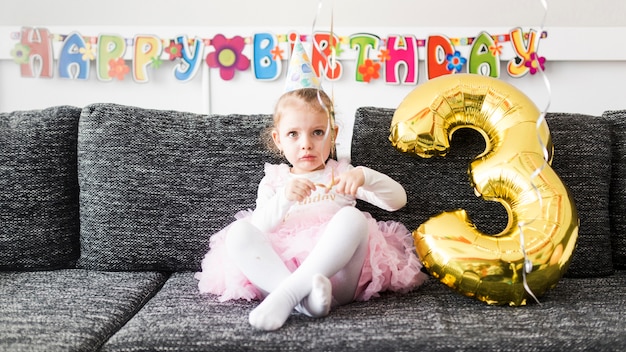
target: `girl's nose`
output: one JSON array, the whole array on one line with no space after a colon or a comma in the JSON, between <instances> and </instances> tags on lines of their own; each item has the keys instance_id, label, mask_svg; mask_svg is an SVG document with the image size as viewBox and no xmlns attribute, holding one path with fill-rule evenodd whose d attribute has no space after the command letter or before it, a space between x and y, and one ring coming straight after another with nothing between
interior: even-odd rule
<instances>
[{"instance_id":1,"label":"girl's nose","mask_svg":"<svg viewBox=\"0 0 626 352\"><path fill-rule=\"evenodd\" d=\"M308 150L312 149L312 141L310 137L306 136L301 139L301 145L302 149L307 150Z\"/></svg>"}]
</instances>

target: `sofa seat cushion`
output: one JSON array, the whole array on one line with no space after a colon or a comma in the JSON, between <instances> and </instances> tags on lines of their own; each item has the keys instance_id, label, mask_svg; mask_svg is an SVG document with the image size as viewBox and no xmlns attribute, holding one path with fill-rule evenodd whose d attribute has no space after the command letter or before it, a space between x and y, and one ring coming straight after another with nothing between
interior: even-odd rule
<instances>
[{"instance_id":1,"label":"sofa seat cushion","mask_svg":"<svg viewBox=\"0 0 626 352\"><path fill-rule=\"evenodd\" d=\"M476 196L470 184L467 172L470 162L486 148L482 135L472 129L461 129L454 132L450 152L444 157L426 159L396 150L388 139L391 122L395 110L375 107L359 108L356 114L351 151L353 164L367 166L380 171L399 181L407 189L408 205L401 210L390 213L365 203L359 203L360 208L369 212L379 220L397 220L402 222L411 230L417 229L419 225L438 213L460 208L465 209L478 229L486 233L498 233L506 227L508 216L501 203L486 201ZM614 270L612 266L609 209L609 188L611 172L610 159L610 135L608 122L600 117L571 114L548 114L546 118L555 148L552 166L565 185L569 187L577 207L580 221L579 238L566 275L574 277L602 276L611 274Z\"/></svg>"},{"instance_id":2,"label":"sofa seat cushion","mask_svg":"<svg viewBox=\"0 0 626 352\"><path fill-rule=\"evenodd\" d=\"M78 154L81 216L81 250L79 267L100 270L200 270L201 259L207 251L210 236L234 220L237 212L254 206L258 184L263 175L263 163L272 161L272 155L261 143L261 132L270 122L268 115L202 115L182 112L154 110L110 104L94 104L84 108L79 128Z\"/></svg>"},{"instance_id":3,"label":"sofa seat cushion","mask_svg":"<svg viewBox=\"0 0 626 352\"><path fill-rule=\"evenodd\" d=\"M126 272L101 272L70 269L66 270L27 272L0 272L0 342L0 351L95 351L137 311L161 287L167 276L161 273L151 272L134 273Z\"/></svg>"},{"instance_id":4,"label":"sofa seat cushion","mask_svg":"<svg viewBox=\"0 0 626 352\"><path fill-rule=\"evenodd\" d=\"M329 316L321 319L313 319L294 313L282 328L274 332L265 332L254 329L248 323L248 314L259 302L235 301L219 302L216 296L198 294L193 273L175 273L165 284L160 292L149 302L116 334L103 347L103 351L275 351L279 350L302 351L485 351L504 350L552 351L623 350L626 346L626 324L620 309L626 302L626 272L621 272L616 275L602 278L564 279L541 299L541 305L533 303L521 307L491 306L477 300L457 294L442 283L432 279L419 288L407 294L386 293L367 302L357 302L334 309Z\"/></svg>"},{"instance_id":5,"label":"sofa seat cushion","mask_svg":"<svg viewBox=\"0 0 626 352\"><path fill-rule=\"evenodd\" d=\"M79 254L79 221L76 149L78 124L81 108L60 105L42 110L18 111L0 114L0 270L19 270L65 268L73 266Z\"/></svg>"}]
</instances>

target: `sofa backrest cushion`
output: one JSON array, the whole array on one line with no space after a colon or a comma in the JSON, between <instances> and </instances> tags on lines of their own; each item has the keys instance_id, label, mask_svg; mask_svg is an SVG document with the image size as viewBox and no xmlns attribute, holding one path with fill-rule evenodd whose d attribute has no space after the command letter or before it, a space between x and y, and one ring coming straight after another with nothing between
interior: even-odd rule
<instances>
[{"instance_id":1,"label":"sofa backrest cushion","mask_svg":"<svg viewBox=\"0 0 626 352\"><path fill-rule=\"evenodd\" d=\"M603 116L609 120L611 124L612 152L612 179L610 187L610 200L613 261L616 268L622 269L626 269L626 110L604 111Z\"/></svg>"},{"instance_id":2,"label":"sofa backrest cushion","mask_svg":"<svg viewBox=\"0 0 626 352\"><path fill-rule=\"evenodd\" d=\"M159 270L168 271L199 270L202 257L207 251L210 236L234 220L234 215L239 211L254 207L258 184L263 175L263 162L272 162L272 154L261 145L261 130L270 123L270 115L203 115L183 112L154 110L110 104L94 104L84 108L79 127L78 151L81 218L81 248L80 267L101 270Z\"/></svg>"},{"instance_id":3,"label":"sofa backrest cushion","mask_svg":"<svg viewBox=\"0 0 626 352\"><path fill-rule=\"evenodd\" d=\"M81 108L60 105L42 110L20 111L0 113L0 270L38 270L72 267L79 255L79 237L78 188L76 166L77 129Z\"/></svg>"},{"instance_id":4,"label":"sofa backrest cushion","mask_svg":"<svg viewBox=\"0 0 626 352\"><path fill-rule=\"evenodd\" d=\"M351 149L352 164L367 166L385 173L403 184L407 192L408 202L406 207L394 213L389 213L365 203L358 203L360 208L369 212L378 220L400 220L412 231L429 218L441 212L461 208L465 209L480 231L495 234L501 232L506 226L508 217L504 207L497 202L486 201L475 196L467 175L469 162L485 150L484 138L477 132L470 129L461 129L454 132L450 152L444 157L424 159L415 155L399 152L391 144L388 138L394 109L363 107L356 112ZM552 166L571 191L579 212L580 224L578 245L573 256L566 276L603 276L613 272L611 257L608 207L610 171L610 142L607 121L599 117L564 114L548 114L546 119L550 128L555 150Z\"/></svg>"},{"instance_id":5,"label":"sofa backrest cushion","mask_svg":"<svg viewBox=\"0 0 626 352\"><path fill-rule=\"evenodd\" d=\"M610 126L607 120L599 116L565 113L550 113L545 117L549 125L555 150L552 167L572 193L577 209L580 221L579 236L576 248L566 277L588 277L609 275L613 273L614 265L611 254L610 210L611 156Z\"/></svg>"}]
</instances>

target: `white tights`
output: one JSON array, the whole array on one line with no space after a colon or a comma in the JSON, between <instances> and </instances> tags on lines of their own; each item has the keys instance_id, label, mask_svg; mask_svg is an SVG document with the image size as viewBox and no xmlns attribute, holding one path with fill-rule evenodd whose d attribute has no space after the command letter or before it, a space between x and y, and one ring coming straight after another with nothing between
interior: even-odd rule
<instances>
[{"instance_id":1,"label":"white tights","mask_svg":"<svg viewBox=\"0 0 626 352\"><path fill-rule=\"evenodd\" d=\"M226 238L226 246L229 255L248 280L268 295L249 315L250 324L257 328L265 330L274 330L281 327L294 309L313 317L321 317L327 315L332 305L346 304L353 300L367 250L368 240L368 227L366 219L360 211L353 207L344 207L337 212L330 221L318 242L309 255L293 273L289 271L262 232L246 220L236 221L230 228Z\"/></svg>"}]
</instances>

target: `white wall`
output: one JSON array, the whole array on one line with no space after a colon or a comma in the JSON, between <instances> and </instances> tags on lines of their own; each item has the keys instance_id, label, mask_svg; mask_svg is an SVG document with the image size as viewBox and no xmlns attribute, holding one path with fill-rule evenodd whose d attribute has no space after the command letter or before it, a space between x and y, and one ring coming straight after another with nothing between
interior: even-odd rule
<instances>
[{"instance_id":1,"label":"white wall","mask_svg":"<svg viewBox=\"0 0 626 352\"><path fill-rule=\"evenodd\" d=\"M16 0L0 2L0 25L107 25L186 26L310 26L322 3L318 24L324 26L329 25L331 9L334 14L335 25L369 27L458 27L539 26L544 19L544 9L548 9L544 25L555 27L625 26L626 1L618 0L453 0L443 1L421 0L265 0L112 0Z\"/></svg>"},{"instance_id":2,"label":"white wall","mask_svg":"<svg viewBox=\"0 0 626 352\"><path fill-rule=\"evenodd\" d=\"M112 102L153 108L218 113L269 113L282 90L282 81L268 82L256 81L251 71L237 73L233 81L222 81L216 71L205 68L191 81L183 83L174 79L171 72L172 64L168 62L152 75L149 83L135 83L130 77L124 81L100 82L93 73L87 81L61 79L23 78L9 53L15 42L9 35L23 26L45 27L56 33L68 33L75 29L85 36L113 32L131 37L138 33L153 34L162 37L184 34L209 38L218 33L248 35L264 31L279 33L295 30L304 33L329 30L332 11L334 30L341 35L369 32L384 36L391 34L445 34L449 36L477 35L480 30L505 32L515 27L545 29L549 36L541 42L540 53L548 59L546 71L549 87L540 75L511 78L502 70L501 78L513 84L531 97L541 110L600 114L605 110L626 108L626 91L623 87L626 77L626 2L621 0L538 0L426 1L404 0L373 1L351 0L322 1L278 0L271 1L241 0L216 1L132 0L89 1L83 0L22 0L0 2L0 111L22 110L64 104L81 106L94 102ZM335 83L325 82L323 87L334 94L339 114L349 132L351 119L357 107L366 105L396 107L413 86L391 85L379 81L369 84L355 82L351 72L355 70L353 61L345 61L347 75ZM420 66L420 83L425 80L423 62Z\"/></svg>"}]
</instances>

